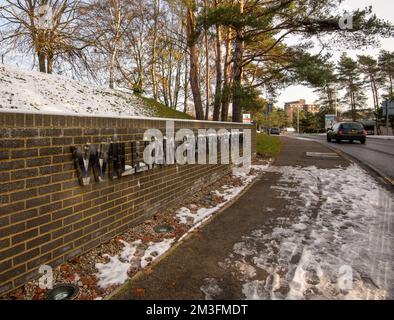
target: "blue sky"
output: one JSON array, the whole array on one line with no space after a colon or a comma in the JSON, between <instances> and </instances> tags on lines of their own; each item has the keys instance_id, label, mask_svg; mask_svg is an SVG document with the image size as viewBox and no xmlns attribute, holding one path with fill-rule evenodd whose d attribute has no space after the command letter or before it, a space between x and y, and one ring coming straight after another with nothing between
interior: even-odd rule
<instances>
[{"instance_id":1,"label":"blue sky","mask_svg":"<svg viewBox=\"0 0 394 320\"><path fill-rule=\"evenodd\" d=\"M362 8L372 5L374 14L375 12L379 18L388 20L394 23L394 0L344 0L342 7L347 10ZM313 103L317 98L317 97L313 90L304 86L292 86L282 91L282 92L278 97L278 106L283 106L284 102L297 100L304 97L308 103ZM347 52L349 56L356 57L357 54L377 55L380 49L372 49L370 48L365 50L346 50L332 52L334 61L338 59L343 51ZM381 44L381 48L390 51L394 51L394 38L389 39L382 39ZM367 92L369 100L369 104L373 105L371 93Z\"/></svg>"}]
</instances>

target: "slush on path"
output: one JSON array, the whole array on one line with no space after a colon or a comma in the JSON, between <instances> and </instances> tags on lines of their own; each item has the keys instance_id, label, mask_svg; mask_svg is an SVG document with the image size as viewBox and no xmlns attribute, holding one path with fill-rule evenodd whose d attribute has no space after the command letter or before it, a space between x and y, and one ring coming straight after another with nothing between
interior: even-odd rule
<instances>
[{"instance_id":1,"label":"slush on path","mask_svg":"<svg viewBox=\"0 0 394 320\"><path fill-rule=\"evenodd\" d=\"M114 299L394 299L393 206L393 194L381 185L366 171L357 165L341 157L316 158L307 157L305 153L333 153L330 149L316 142L286 138L282 138L283 144L281 155L240 198L213 218L197 232L186 239L153 267L153 272L133 278L115 295ZM144 296L136 294L138 288L144 288Z\"/></svg>"}]
</instances>

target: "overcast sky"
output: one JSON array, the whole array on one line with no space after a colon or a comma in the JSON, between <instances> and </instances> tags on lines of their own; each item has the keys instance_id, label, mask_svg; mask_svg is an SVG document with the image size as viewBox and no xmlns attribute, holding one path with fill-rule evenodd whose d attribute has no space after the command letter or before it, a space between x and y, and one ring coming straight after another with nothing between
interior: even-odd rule
<instances>
[{"instance_id":1,"label":"overcast sky","mask_svg":"<svg viewBox=\"0 0 394 320\"><path fill-rule=\"evenodd\" d=\"M361 8L372 5L374 13L380 18L388 20L394 23L394 0L344 0L342 7L347 10ZM282 91L278 97L278 101L277 105L281 107L284 105L284 102L297 100L304 97L308 103L313 103L317 98L317 97L313 90L304 86L292 86ZM349 56L355 57L358 54L365 54L376 56L380 50L380 49L369 49L356 51L352 50L347 50ZM381 49L394 51L394 38L389 39L382 39L381 44ZM341 51L332 52L333 56L333 59L337 60L341 54ZM370 106L372 106L373 102L371 94L367 92Z\"/></svg>"}]
</instances>

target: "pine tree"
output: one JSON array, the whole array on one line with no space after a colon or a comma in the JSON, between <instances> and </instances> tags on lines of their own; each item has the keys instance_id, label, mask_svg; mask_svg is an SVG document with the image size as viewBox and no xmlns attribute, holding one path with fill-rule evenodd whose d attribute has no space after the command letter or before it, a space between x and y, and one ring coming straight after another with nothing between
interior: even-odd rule
<instances>
[{"instance_id":1,"label":"pine tree","mask_svg":"<svg viewBox=\"0 0 394 320\"><path fill-rule=\"evenodd\" d=\"M389 99L394 100L393 84L394 78L394 52L391 52L383 50L380 53L378 60L378 64L380 69L380 71L385 83L386 93L385 98Z\"/></svg>"},{"instance_id":2,"label":"pine tree","mask_svg":"<svg viewBox=\"0 0 394 320\"><path fill-rule=\"evenodd\" d=\"M357 61L356 61L349 57L344 53L341 57L337 67L338 71L338 78L339 82L343 85L346 90L345 99L349 104L351 109L352 119L355 122L357 118L357 107L362 107L362 106L366 99L365 95L363 91L363 82L361 79Z\"/></svg>"},{"instance_id":3,"label":"pine tree","mask_svg":"<svg viewBox=\"0 0 394 320\"><path fill-rule=\"evenodd\" d=\"M379 135L379 121L378 117L379 99L379 87L382 82L382 78L380 76L379 72L379 68L377 60L370 56L360 55L358 56L359 70L365 76L364 82L370 86L372 93L374 105L374 115L376 123L376 127L378 130Z\"/></svg>"}]
</instances>

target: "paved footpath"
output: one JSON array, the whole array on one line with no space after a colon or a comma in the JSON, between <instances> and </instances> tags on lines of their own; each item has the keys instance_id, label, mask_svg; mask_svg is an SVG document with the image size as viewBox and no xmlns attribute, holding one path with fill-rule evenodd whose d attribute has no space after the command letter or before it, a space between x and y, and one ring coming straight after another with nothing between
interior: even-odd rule
<instances>
[{"instance_id":1,"label":"paved footpath","mask_svg":"<svg viewBox=\"0 0 394 320\"><path fill-rule=\"evenodd\" d=\"M339 239L339 231L346 230L352 222L348 219L344 219L347 213L337 209L333 226L338 229L330 231L330 222L318 217L325 209L326 202L322 203L319 197L324 197L326 184L323 176L319 176L320 172L327 173L336 176L343 171L345 178L351 165L343 158L320 160L305 157L305 152L333 152L319 143L282 137L283 145L281 153L273 166L274 170L269 170L230 206L226 208L200 229L171 251L163 259L153 266L153 272L143 273L129 281L113 298L125 300L132 299L242 299L341 298L349 292L337 290L331 283L338 281L331 269L339 264L341 257L335 257L339 249L326 247L338 241L338 245L346 246L346 235ZM376 279L362 268L364 264L353 257L354 265L361 265L357 275L361 285L357 292L379 298L386 297L379 288L378 282L392 281L392 278ZM378 264L375 273L381 270L390 266ZM296 167L298 171L291 175L284 172L291 172L290 167ZM325 265L323 255L327 253L328 261ZM343 250L358 251L354 248L350 247ZM349 254L345 253L343 259L348 259ZM318 238L323 232L327 237ZM313 244L320 241L318 248ZM326 274L334 278L328 280ZM326 170L340 170L332 172Z\"/></svg>"}]
</instances>

